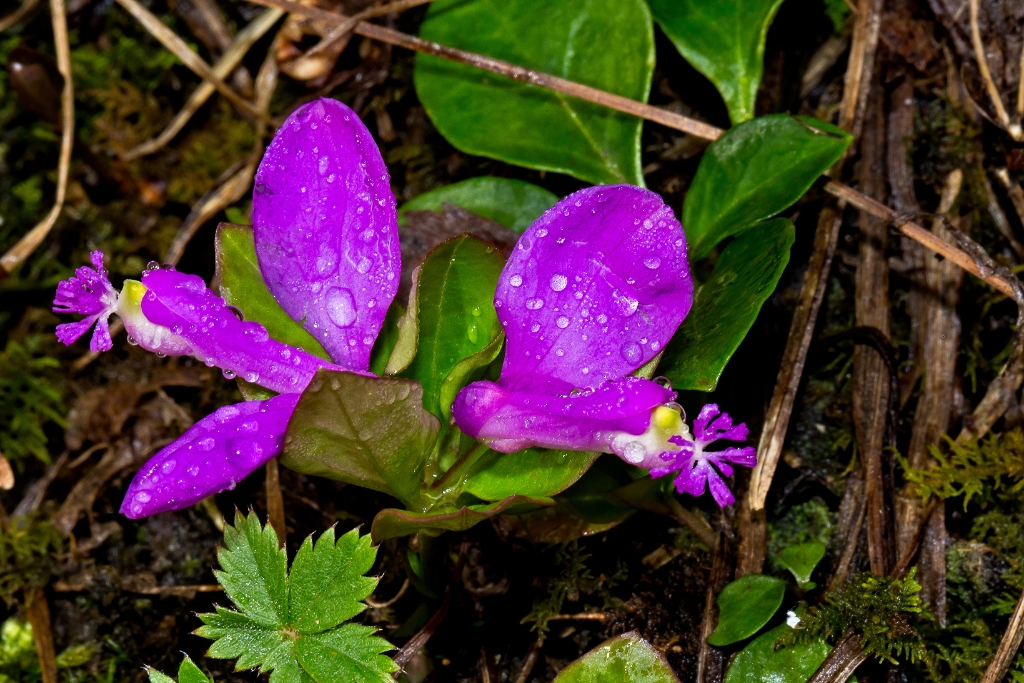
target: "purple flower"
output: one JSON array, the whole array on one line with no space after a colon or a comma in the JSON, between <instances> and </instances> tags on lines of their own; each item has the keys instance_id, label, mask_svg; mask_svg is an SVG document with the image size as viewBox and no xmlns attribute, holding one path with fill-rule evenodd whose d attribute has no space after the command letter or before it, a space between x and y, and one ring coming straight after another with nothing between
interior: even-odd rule
<instances>
[{"instance_id":1,"label":"purple flower","mask_svg":"<svg viewBox=\"0 0 1024 683\"><path fill-rule=\"evenodd\" d=\"M244 321L197 277L152 264L138 281L128 280L119 296L108 281L99 251L91 255L95 269L84 267L58 287L55 311L87 315L82 321L58 326L58 339L70 345L97 322L91 349L111 349L107 319L114 311L123 319L130 342L163 355L191 355L222 370L228 379L236 375L280 394L266 401L250 401L222 408L198 422L173 443L160 451L139 471L129 487L121 512L132 519L187 506L233 485L280 452L287 424L302 392L319 368L367 373L370 353L399 283L400 259L395 202L382 158L361 120L348 107L334 100L320 99L296 110L281 127L267 151L256 176L254 199L254 234L260 267L268 286L283 308L324 344L335 364L270 338L262 324Z\"/></svg>"},{"instance_id":2,"label":"purple flower","mask_svg":"<svg viewBox=\"0 0 1024 683\"><path fill-rule=\"evenodd\" d=\"M660 457L668 464L650 469L652 476L659 477L675 472L680 472L674 481L677 491L695 496L703 495L706 482L715 501L722 507L735 503L735 499L718 472L730 477L734 472L729 463L749 467L756 465L756 449L752 447L730 447L721 451L707 452L704 448L717 440L744 441L748 438L748 429L744 423L733 425L729 415L721 412L716 404L709 404L704 406L694 422L694 437L692 441L673 436L673 442L682 447L678 451L662 453Z\"/></svg>"},{"instance_id":3,"label":"purple flower","mask_svg":"<svg viewBox=\"0 0 1024 683\"><path fill-rule=\"evenodd\" d=\"M499 382L483 381L466 386L453 403L453 416L462 431L505 453L533 446L614 453L630 464L660 471L668 460L683 456L692 439L670 386L632 375L659 354L691 308L694 290L682 226L656 193L625 185L588 188L565 198L536 221L520 239L499 280L494 302L507 338L505 359ZM716 493L717 478L711 487L717 501L730 500ZM686 489L698 496L704 490L702 486Z\"/></svg>"}]
</instances>

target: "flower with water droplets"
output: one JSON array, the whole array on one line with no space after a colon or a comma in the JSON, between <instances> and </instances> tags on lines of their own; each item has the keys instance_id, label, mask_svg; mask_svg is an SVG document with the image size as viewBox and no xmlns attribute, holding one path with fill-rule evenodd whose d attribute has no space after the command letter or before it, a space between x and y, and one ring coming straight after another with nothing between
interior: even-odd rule
<instances>
[{"instance_id":1,"label":"flower with water droplets","mask_svg":"<svg viewBox=\"0 0 1024 683\"><path fill-rule=\"evenodd\" d=\"M541 217L525 232L501 274L494 301L506 337L506 355L499 380L474 382L460 392L452 407L453 418L463 431L505 454L533 446L613 453L632 465L655 471L664 469L668 460L684 453L693 439L669 384L634 376L635 371L656 358L690 310L694 292L682 226L657 194L631 185L587 188L565 198ZM727 499L718 492L718 479L711 489L720 505ZM695 485L685 489L695 495L702 493Z\"/></svg>"},{"instance_id":2,"label":"flower with water droplets","mask_svg":"<svg viewBox=\"0 0 1024 683\"><path fill-rule=\"evenodd\" d=\"M706 484L719 506L731 505L736 500L721 477L733 475L732 464L752 468L756 463L756 449L752 447L729 447L719 451L706 451L706 447L718 440L745 441L748 437L748 429L744 423L733 425L730 415L720 412L717 404L706 404L694 421L694 435L692 439L673 437L673 442L680 446L679 450L662 452L659 456L665 464L651 469L652 476L659 477L678 472L674 481L677 491L695 496L703 495Z\"/></svg>"},{"instance_id":3,"label":"flower with water droplets","mask_svg":"<svg viewBox=\"0 0 1024 683\"><path fill-rule=\"evenodd\" d=\"M95 269L84 267L58 287L54 311L87 315L85 320L58 326L58 339L70 345L97 322L91 348L102 351L111 348L106 319L115 311L122 319L131 342L161 355L190 355L221 369L226 377L242 377L280 395L223 407L201 420L148 461L131 482L120 511L131 519L189 506L210 495L228 489L282 451L284 432L301 394L320 368L368 373L370 351L398 285L400 269L396 210L383 159L359 117L341 102L322 98L297 109L279 130L264 157L255 179L253 229L259 266L267 285L284 310L313 334L331 356L332 362L273 339L259 322L245 321L198 277L153 263L138 280L127 280L119 295L108 281L99 251L91 255Z\"/></svg>"}]
</instances>

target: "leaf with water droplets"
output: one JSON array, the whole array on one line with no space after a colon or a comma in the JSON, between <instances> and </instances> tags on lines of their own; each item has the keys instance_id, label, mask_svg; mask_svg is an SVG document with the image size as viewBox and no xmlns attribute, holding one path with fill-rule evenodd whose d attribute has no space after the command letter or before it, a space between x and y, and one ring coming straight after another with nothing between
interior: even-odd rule
<instances>
[{"instance_id":1,"label":"leaf with water droplets","mask_svg":"<svg viewBox=\"0 0 1024 683\"><path fill-rule=\"evenodd\" d=\"M710 146L703 156L683 205L683 220L693 259L700 259L719 242L781 212L799 199L817 179L841 157L852 140L851 136L834 125L811 118L778 114L759 118L733 127Z\"/></svg>"},{"instance_id":2,"label":"leaf with water droplets","mask_svg":"<svg viewBox=\"0 0 1024 683\"><path fill-rule=\"evenodd\" d=\"M641 122L638 118L534 86L517 82L475 68L426 55L417 55L414 75L417 94L435 125L452 144L468 153L487 156L536 169L567 173L594 183L643 183L640 155ZM572 0L519 0L515 2L435 0L420 29L421 38L512 62L646 103L655 59L653 28L649 11L643 0L592 0L583 4Z\"/></svg>"},{"instance_id":3,"label":"leaf with water droplets","mask_svg":"<svg viewBox=\"0 0 1024 683\"><path fill-rule=\"evenodd\" d=\"M403 204L398 210L400 223L405 213L415 211L443 211L443 203L449 203L496 222L518 233L522 233L535 220L558 201L558 197L545 189L524 181L506 178L482 176L438 188L422 194Z\"/></svg>"},{"instance_id":4,"label":"leaf with water droplets","mask_svg":"<svg viewBox=\"0 0 1024 683\"><path fill-rule=\"evenodd\" d=\"M177 683L213 683L194 663L186 654L178 670L178 679ZM150 683L175 683L173 679L166 675L150 667L147 671Z\"/></svg>"},{"instance_id":5,"label":"leaf with water droplets","mask_svg":"<svg viewBox=\"0 0 1024 683\"><path fill-rule=\"evenodd\" d=\"M657 372L670 379L676 390L713 391L726 365L753 325L765 300L772 294L788 263L790 248L796 238L792 223L786 219L773 219L750 229L731 242L720 255L710 278L697 292L692 310L667 348Z\"/></svg>"},{"instance_id":6,"label":"leaf with water droplets","mask_svg":"<svg viewBox=\"0 0 1024 683\"><path fill-rule=\"evenodd\" d=\"M608 640L564 668L555 679L555 683L680 683L678 679L663 655L635 631L631 631Z\"/></svg>"},{"instance_id":7,"label":"leaf with water droplets","mask_svg":"<svg viewBox=\"0 0 1024 683\"><path fill-rule=\"evenodd\" d=\"M465 235L443 243L429 253L420 269L416 291L419 336L416 356L402 375L419 381L423 387L423 406L438 417L446 417L447 407L441 405L441 389L444 381L461 362L490 347L502 332L493 303L495 287L505 261L496 250L475 237ZM467 369L462 378L468 379L471 373ZM450 393L452 399L460 386Z\"/></svg>"},{"instance_id":8,"label":"leaf with water droplets","mask_svg":"<svg viewBox=\"0 0 1024 683\"><path fill-rule=\"evenodd\" d=\"M424 467L440 429L440 421L422 408L422 387L416 382L406 379L369 377L348 372L321 371L302 395L289 423L281 463L298 472L331 478L391 494L408 504L418 497Z\"/></svg>"},{"instance_id":9,"label":"leaf with water droplets","mask_svg":"<svg viewBox=\"0 0 1024 683\"><path fill-rule=\"evenodd\" d=\"M786 623L763 634L754 640L735 656L731 663L724 679L724 683L745 683L767 681L774 683L806 683L826 658L832 648L822 639L777 648L775 644L792 630Z\"/></svg>"},{"instance_id":10,"label":"leaf with water droplets","mask_svg":"<svg viewBox=\"0 0 1024 683\"><path fill-rule=\"evenodd\" d=\"M491 451L481 458L465 480L464 491L484 500L495 501L517 494L531 496L551 496L560 493L576 482L597 459L598 454L592 453L531 448L508 454Z\"/></svg>"},{"instance_id":11,"label":"leaf with water droplets","mask_svg":"<svg viewBox=\"0 0 1024 683\"><path fill-rule=\"evenodd\" d=\"M399 667L382 653L392 648L388 642L376 636L374 628L343 623L365 609L363 602L377 586L377 579L364 576L372 567L377 553L368 536L361 536L355 528L335 540L334 529L327 530L315 543L310 536L303 542L288 573L285 550L279 547L277 537L270 525L262 526L253 511L246 517L237 511L233 525L225 530L226 547L217 554L223 569L215 574L239 612L217 606L216 612L198 615L204 624L195 634L214 640L207 656L218 658L237 658L237 670L258 668L279 683L383 683L392 681L390 674ZM323 656L324 644L331 646L330 656Z\"/></svg>"},{"instance_id":12,"label":"leaf with water droplets","mask_svg":"<svg viewBox=\"0 0 1024 683\"><path fill-rule=\"evenodd\" d=\"M242 311L244 319L261 323L272 338L289 345L298 347L325 360L331 360L323 346L284 311L268 288L258 265L252 229L248 226L221 223L218 227L215 242L217 275L214 280L220 282L220 292L226 303Z\"/></svg>"}]
</instances>

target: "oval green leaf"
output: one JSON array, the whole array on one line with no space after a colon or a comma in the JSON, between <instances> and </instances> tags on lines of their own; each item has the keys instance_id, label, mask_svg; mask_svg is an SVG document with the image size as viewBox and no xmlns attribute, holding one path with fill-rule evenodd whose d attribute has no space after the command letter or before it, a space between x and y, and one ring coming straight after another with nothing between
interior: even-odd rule
<instances>
[{"instance_id":1,"label":"oval green leaf","mask_svg":"<svg viewBox=\"0 0 1024 683\"><path fill-rule=\"evenodd\" d=\"M839 128L816 119L779 114L759 118L736 126L710 145L702 158L693 182L686 196L683 209L685 229L692 259L702 258L717 243L781 212L798 200L816 180L843 155L852 138Z\"/></svg>"},{"instance_id":2,"label":"oval green leaf","mask_svg":"<svg viewBox=\"0 0 1024 683\"><path fill-rule=\"evenodd\" d=\"M676 390L713 391L726 365L754 323L763 304L774 290L788 263L790 248L796 238L792 223L786 219L775 219L750 229L731 242L720 255L709 280L697 291L691 311L665 350L658 372L671 380Z\"/></svg>"},{"instance_id":3,"label":"oval green leaf","mask_svg":"<svg viewBox=\"0 0 1024 683\"><path fill-rule=\"evenodd\" d=\"M471 505L462 507L448 506L422 513L407 510L393 509L384 509L375 516L372 526L371 535L375 543L391 538L401 537L424 530L445 531L463 531L480 522L502 513L513 514L523 513L554 504L550 498L519 496L512 496L500 501L488 504Z\"/></svg>"},{"instance_id":4,"label":"oval green leaf","mask_svg":"<svg viewBox=\"0 0 1024 683\"><path fill-rule=\"evenodd\" d=\"M738 124L753 118L755 100L763 72L763 60L767 30L783 0L648 0L653 16L685 59L715 85L726 104L733 124Z\"/></svg>"},{"instance_id":5,"label":"oval green leaf","mask_svg":"<svg viewBox=\"0 0 1024 683\"><path fill-rule=\"evenodd\" d=\"M423 193L402 205L398 210L400 222L406 212L427 210L441 212L445 203L456 205L475 214L494 221L518 233L522 233L531 223L556 204L559 198L552 193L531 183L514 179L486 176L473 178Z\"/></svg>"},{"instance_id":6,"label":"oval green leaf","mask_svg":"<svg viewBox=\"0 0 1024 683\"><path fill-rule=\"evenodd\" d=\"M403 376L419 381L423 387L424 408L441 418L445 413L441 405L442 383L461 362L490 347L502 332L493 303L498 278L504 265L504 259L497 250L475 237L464 235L441 244L429 253L421 267L416 288L416 309L418 313L418 341L416 354L411 364L403 371ZM458 388L449 386L449 404ZM468 379L474 367L463 373L462 380ZM493 349L489 362L497 355L498 349Z\"/></svg>"},{"instance_id":7,"label":"oval green leaf","mask_svg":"<svg viewBox=\"0 0 1024 683\"><path fill-rule=\"evenodd\" d=\"M479 462L478 466L466 479L463 490L483 500L499 500L516 494L531 496L551 496L560 493L579 480L596 459L599 454L534 448L504 455L490 450Z\"/></svg>"},{"instance_id":8,"label":"oval green leaf","mask_svg":"<svg viewBox=\"0 0 1024 683\"><path fill-rule=\"evenodd\" d=\"M418 53L414 75L417 94L438 130L459 150L537 169L565 173L590 182L643 184L640 155L641 119L472 67ZM652 21L644 0L592 0L582 3L571 0L435 0L421 27L420 38L504 60L646 103L655 61Z\"/></svg>"},{"instance_id":9,"label":"oval green leaf","mask_svg":"<svg viewBox=\"0 0 1024 683\"><path fill-rule=\"evenodd\" d=\"M571 663L562 670L555 679L555 683L678 683L679 680L662 654L636 632L632 631L606 641L579 659Z\"/></svg>"},{"instance_id":10,"label":"oval green leaf","mask_svg":"<svg viewBox=\"0 0 1024 683\"><path fill-rule=\"evenodd\" d=\"M749 644L735 657L726 674L724 683L762 683L768 681L775 683L805 683L813 675L832 649L827 643L820 639L809 643L802 643L776 649L775 643L792 629L787 625L783 624L760 636Z\"/></svg>"},{"instance_id":11,"label":"oval green leaf","mask_svg":"<svg viewBox=\"0 0 1024 683\"><path fill-rule=\"evenodd\" d=\"M716 599L719 610L718 626L707 642L715 647L723 647L740 641L753 635L769 621L781 605L785 594L785 582L779 579L759 574L748 574L727 585Z\"/></svg>"},{"instance_id":12,"label":"oval green leaf","mask_svg":"<svg viewBox=\"0 0 1024 683\"><path fill-rule=\"evenodd\" d=\"M826 552L826 545L820 542L809 542L803 544L788 546L779 553L776 559L779 564L790 571L798 583L803 587L810 583L811 576L816 566L823 558Z\"/></svg>"},{"instance_id":13,"label":"oval green leaf","mask_svg":"<svg viewBox=\"0 0 1024 683\"><path fill-rule=\"evenodd\" d=\"M222 223L218 227L215 240L216 264L221 295L228 304L241 310L245 319L258 322L264 326L272 338L283 343L298 347L325 360L332 360L320 343L285 312L268 288L260 271L256 256L252 227Z\"/></svg>"}]
</instances>

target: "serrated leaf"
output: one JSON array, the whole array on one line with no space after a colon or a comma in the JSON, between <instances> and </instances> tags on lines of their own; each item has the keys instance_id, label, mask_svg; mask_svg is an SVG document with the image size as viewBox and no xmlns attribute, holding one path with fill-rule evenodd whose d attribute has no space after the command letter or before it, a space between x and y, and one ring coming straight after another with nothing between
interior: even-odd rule
<instances>
[{"instance_id":1,"label":"serrated leaf","mask_svg":"<svg viewBox=\"0 0 1024 683\"><path fill-rule=\"evenodd\" d=\"M384 509L376 515L373 522L371 534L376 542L407 535L424 530L462 531L499 514L519 514L551 505L555 502L548 498L515 495L494 503L463 506L459 507L452 505L422 513L407 510L391 509Z\"/></svg>"},{"instance_id":2,"label":"serrated leaf","mask_svg":"<svg viewBox=\"0 0 1024 683\"><path fill-rule=\"evenodd\" d=\"M287 575L287 557L284 549L279 547L277 536L270 525L263 527L253 511L246 518L237 510L234 525L225 527L225 547L218 550L218 559L223 569L214 573L227 595L245 615L261 626L273 628L286 623L288 612Z\"/></svg>"},{"instance_id":3,"label":"serrated leaf","mask_svg":"<svg viewBox=\"0 0 1024 683\"><path fill-rule=\"evenodd\" d=\"M788 219L775 219L751 228L734 239L720 255L710 278L696 292L692 309L664 351L658 373L670 379L675 390L714 391L725 367L753 325L764 303L773 292L789 261L790 248L795 240L795 229Z\"/></svg>"},{"instance_id":4,"label":"serrated leaf","mask_svg":"<svg viewBox=\"0 0 1024 683\"><path fill-rule=\"evenodd\" d=\"M300 637L296 644L299 662L317 683L392 683L391 673L399 669L393 660L381 654L394 648L387 641L374 635L376 628L353 624L346 624L330 631Z\"/></svg>"},{"instance_id":5,"label":"serrated leaf","mask_svg":"<svg viewBox=\"0 0 1024 683\"><path fill-rule=\"evenodd\" d=\"M707 642L715 647L723 647L737 642L753 635L768 622L780 607L785 594L786 583L779 579L759 574L748 574L727 585L716 599L719 610L718 626Z\"/></svg>"},{"instance_id":6,"label":"serrated leaf","mask_svg":"<svg viewBox=\"0 0 1024 683\"><path fill-rule=\"evenodd\" d=\"M490 451L482 457L472 472L465 480L464 491L484 500L493 501L500 500L516 494L528 496L551 496L560 493L579 480L597 458L599 454L531 448L509 454L504 454Z\"/></svg>"},{"instance_id":7,"label":"serrated leaf","mask_svg":"<svg viewBox=\"0 0 1024 683\"><path fill-rule=\"evenodd\" d=\"M178 675L178 683L212 683L208 677L196 666L188 656L185 656L179 668Z\"/></svg>"},{"instance_id":8,"label":"serrated leaf","mask_svg":"<svg viewBox=\"0 0 1024 683\"><path fill-rule=\"evenodd\" d=\"M776 649L775 644L791 629L788 625L782 624L755 639L740 652L731 663L724 679L724 683L760 683L768 681L775 683L805 683L814 673L825 659L832 648L824 641L820 639L809 643L800 643Z\"/></svg>"},{"instance_id":9,"label":"serrated leaf","mask_svg":"<svg viewBox=\"0 0 1024 683\"><path fill-rule=\"evenodd\" d=\"M237 658L236 670L258 668L264 673L270 672L270 683L371 683L381 681L398 667L382 653L394 648L387 641L374 635L375 629L343 622L366 608L362 601L374 590L377 580L364 575L372 567L376 554L368 536L360 536L357 530L350 531L336 540L332 528L315 540L307 537L297 554L290 572L284 576L287 612L277 623L265 623L248 614L218 607L215 612L199 615L204 624L195 634L215 640L207 655L217 658ZM266 558L271 547L277 552L277 541L270 526L262 527L253 513L247 518L237 514L234 527L226 529L225 538L230 550L220 553L223 569L215 574L223 586L234 586L229 595L237 607L263 605L268 589L259 579L268 564ZM244 584L248 580L259 599L246 599ZM204 683L182 678L178 683Z\"/></svg>"},{"instance_id":10,"label":"serrated leaf","mask_svg":"<svg viewBox=\"0 0 1024 683\"><path fill-rule=\"evenodd\" d=\"M804 586L810 583L811 576L818 563L822 560L826 552L826 545L820 542L810 542L786 547L776 557L777 562L792 573L799 585Z\"/></svg>"},{"instance_id":11,"label":"serrated leaf","mask_svg":"<svg viewBox=\"0 0 1024 683\"><path fill-rule=\"evenodd\" d=\"M713 82L726 104L734 125L753 118L756 95L762 78L765 41L768 28L783 0L648 0L653 16L679 51L692 66Z\"/></svg>"},{"instance_id":12,"label":"serrated leaf","mask_svg":"<svg viewBox=\"0 0 1024 683\"><path fill-rule=\"evenodd\" d=\"M326 360L331 360L323 346L284 311L267 286L259 267L256 254L252 227L221 223L218 227L215 241L216 263L221 295L228 304L241 310L245 319L261 323L275 340L297 347Z\"/></svg>"},{"instance_id":13,"label":"serrated leaf","mask_svg":"<svg viewBox=\"0 0 1024 683\"><path fill-rule=\"evenodd\" d=\"M289 422L281 464L302 473L326 477L389 493L409 504L418 497L423 468L440 429L439 420L423 409L421 386L413 380L371 377L348 372L334 372L321 369L304 392Z\"/></svg>"},{"instance_id":14,"label":"serrated leaf","mask_svg":"<svg viewBox=\"0 0 1024 683\"><path fill-rule=\"evenodd\" d=\"M147 672L150 683L175 683L174 679L152 668L147 668Z\"/></svg>"},{"instance_id":15,"label":"serrated leaf","mask_svg":"<svg viewBox=\"0 0 1024 683\"><path fill-rule=\"evenodd\" d=\"M442 211L444 203L456 205L477 215L494 221L518 233L522 233L529 225L557 203L558 197L545 189L524 181L506 178L482 176L438 188L422 194L403 204L398 210L400 223L404 214L411 211Z\"/></svg>"},{"instance_id":16,"label":"serrated leaf","mask_svg":"<svg viewBox=\"0 0 1024 683\"><path fill-rule=\"evenodd\" d=\"M779 114L759 118L733 127L708 147L700 163L684 202L683 218L691 259L700 259L717 243L781 212L800 198L821 174L843 155L852 138L836 126L816 119Z\"/></svg>"},{"instance_id":17,"label":"serrated leaf","mask_svg":"<svg viewBox=\"0 0 1024 683\"><path fill-rule=\"evenodd\" d=\"M464 65L421 54L416 56L415 79L417 94L437 128L452 144L463 151L537 169L566 173L591 182L643 184L640 156L640 119L532 85L524 84ZM509 61L643 102L647 100L654 64L653 29L649 11L642 0L591 0L583 4L572 0L435 0L421 27L420 38Z\"/></svg>"},{"instance_id":18,"label":"serrated leaf","mask_svg":"<svg viewBox=\"0 0 1024 683\"><path fill-rule=\"evenodd\" d=\"M440 402L441 384L460 362L489 347L502 332L493 303L498 278L504 266L504 259L497 250L476 237L464 235L441 244L429 253L420 268L416 294L419 336L415 358L402 375L419 381L423 388L423 407L438 417L446 417Z\"/></svg>"},{"instance_id":19,"label":"serrated leaf","mask_svg":"<svg viewBox=\"0 0 1024 683\"><path fill-rule=\"evenodd\" d=\"M369 536L360 536L355 528L334 541L334 529L328 529L314 544L310 536L305 539L293 562L289 578L290 594L290 623L304 633L317 633L333 628L357 615L367 607L361 602L372 593L377 583L376 579L364 576L372 567L376 556L376 549L371 546ZM322 596L332 596L325 600Z\"/></svg>"},{"instance_id":20,"label":"serrated leaf","mask_svg":"<svg viewBox=\"0 0 1024 683\"><path fill-rule=\"evenodd\" d=\"M564 668L555 679L555 683L678 683L679 680L662 654L636 632L632 631L608 640Z\"/></svg>"}]
</instances>

